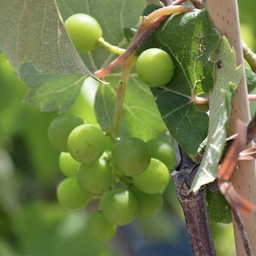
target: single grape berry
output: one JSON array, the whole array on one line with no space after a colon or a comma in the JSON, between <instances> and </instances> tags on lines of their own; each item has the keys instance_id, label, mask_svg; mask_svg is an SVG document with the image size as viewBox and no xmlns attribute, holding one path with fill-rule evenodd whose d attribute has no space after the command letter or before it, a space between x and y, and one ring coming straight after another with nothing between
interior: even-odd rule
<instances>
[{"instance_id":1,"label":"single grape berry","mask_svg":"<svg viewBox=\"0 0 256 256\"><path fill-rule=\"evenodd\" d=\"M132 177L133 181L137 188L146 193L150 194L163 193L169 182L169 171L165 164L164 164L160 161L154 158L152 158L149 166L144 172Z\"/></svg>"},{"instance_id":2,"label":"single grape berry","mask_svg":"<svg viewBox=\"0 0 256 256\"><path fill-rule=\"evenodd\" d=\"M133 176L142 172L148 167L150 163L151 155L148 147L146 143L138 138L132 137L128 137L122 139L115 143L112 150L112 154L111 161L115 170L119 171L122 174L126 176Z\"/></svg>"},{"instance_id":3,"label":"single grape berry","mask_svg":"<svg viewBox=\"0 0 256 256\"><path fill-rule=\"evenodd\" d=\"M106 138L104 134L100 128L94 125L90 124L84 124L79 126L78 126L74 129L71 132L68 138L68 139L67 143L69 152L72 157L79 162L86 164L89 164L96 160L100 158L104 151L106 146Z\"/></svg>"},{"instance_id":4,"label":"single grape berry","mask_svg":"<svg viewBox=\"0 0 256 256\"><path fill-rule=\"evenodd\" d=\"M109 163L104 160L105 159L100 158L100 159L95 161L90 164L81 164L77 174L77 181L81 189L92 195L102 195L110 186L112 182L112 172Z\"/></svg>"},{"instance_id":5,"label":"single grape berry","mask_svg":"<svg viewBox=\"0 0 256 256\"><path fill-rule=\"evenodd\" d=\"M78 185L76 179L74 178L66 178L58 185L57 192L57 197L60 204L65 208L71 210L77 210L82 208L88 205L91 199L90 195L82 190L81 189Z\"/></svg>"},{"instance_id":6,"label":"single grape berry","mask_svg":"<svg viewBox=\"0 0 256 256\"><path fill-rule=\"evenodd\" d=\"M137 214L138 216L146 218L146 217L150 217L154 216L159 213L163 206L163 199L162 194L159 193L155 194L149 194L145 193L140 190L134 185L133 185L130 190L136 198L138 203L138 209Z\"/></svg>"},{"instance_id":7,"label":"single grape berry","mask_svg":"<svg viewBox=\"0 0 256 256\"><path fill-rule=\"evenodd\" d=\"M110 240L114 236L116 232L117 226L112 224L107 221L103 215L102 211L97 211L93 213L88 220L88 227L89 231L94 238L102 242Z\"/></svg>"},{"instance_id":8,"label":"single grape berry","mask_svg":"<svg viewBox=\"0 0 256 256\"><path fill-rule=\"evenodd\" d=\"M155 138L147 142L147 144L150 150L152 158L155 158L159 160L165 164L169 170L170 172L174 170L176 165L176 157L174 148L173 143L170 139L166 138Z\"/></svg>"},{"instance_id":9,"label":"single grape berry","mask_svg":"<svg viewBox=\"0 0 256 256\"><path fill-rule=\"evenodd\" d=\"M97 42L100 37L102 37L102 31L100 26L96 19L92 17L89 15L81 13L77 13L69 17L65 22L65 26L68 33L74 45L79 52L84 53L94 50L97 46Z\"/></svg>"},{"instance_id":10,"label":"single grape berry","mask_svg":"<svg viewBox=\"0 0 256 256\"><path fill-rule=\"evenodd\" d=\"M67 146L67 140L70 133L75 127L84 123L84 121L79 117L75 115L71 114L63 114L53 119L49 126L48 131L48 137L50 142L53 146L55 148L60 151L66 152L68 151Z\"/></svg>"},{"instance_id":11,"label":"single grape berry","mask_svg":"<svg viewBox=\"0 0 256 256\"><path fill-rule=\"evenodd\" d=\"M161 87L166 85L172 79L174 72L174 65L172 59L168 53L160 49L156 48L151 48L142 52L139 56L137 60L136 67L136 72L140 80L146 84L151 87Z\"/></svg>"},{"instance_id":12,"label":"single grape berry","mask_svg":"<svg viewBox=\"0 0 256 256\"><path fill-rule=\"evenodd\" d=\"M63 174L67 177L76 177L77 175L78 169L81 164L74 159L72 157L68 152L61 152L61 153L59 157L59 166Z\"/></svg>"},{"instance_id":13,"label":"single grape berry","mask_svg":"<svg viewBox=\"0 0 256 256\"><path fill-rule=\"evenodd\" d=\"M101 205L104 217L111 223L115 225L121 226L126 225L132 221L135 217L138 209L138 204L136 199L134 195L128 190L124 188L116 188L106 194L102 199Z\"/></svg>"}]
</instances>

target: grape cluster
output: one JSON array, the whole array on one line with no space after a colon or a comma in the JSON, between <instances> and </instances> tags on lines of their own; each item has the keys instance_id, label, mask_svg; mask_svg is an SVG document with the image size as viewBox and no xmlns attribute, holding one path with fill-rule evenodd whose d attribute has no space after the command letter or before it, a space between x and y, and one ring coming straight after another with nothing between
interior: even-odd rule
<instances>
[{"instance_id":1,"label":"grape cluster","mask_svg":"<svg viewBox=\"0 0 256 256\"><path fill-rule=\"evenodd\" d=\"M163 199L162 195L169 181L169 172L173 170L175 165L175 155L171 139L156 138L146 142L138 138L132 137L125 137L111 143L111 150L107 146L107 141L110 137L106 136L102 130L97 126L85 123L81 118L72 114L63 114L56 117L51 123L48 130L48 136L51 143L57 150L61 151L59 159L59 165L61 170L65 177L58 186L57 191L57 197L60 203L64 208L72 210L80 209L86 206L93 200L99 200L98 209L89 217L88 227L94 237L102 242L111 239L114 235L118 226L128 225L136 216L145 217L150 217L156 215L161 209L163 205Z\"/></svg>"}]
</instances>

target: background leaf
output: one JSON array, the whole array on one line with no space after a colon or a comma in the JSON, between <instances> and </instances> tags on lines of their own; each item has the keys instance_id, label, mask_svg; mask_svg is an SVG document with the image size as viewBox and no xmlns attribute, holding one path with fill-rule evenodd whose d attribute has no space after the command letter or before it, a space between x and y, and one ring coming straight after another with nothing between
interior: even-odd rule
<instances>
[{"instance_id":1,"label":"background leaf","mask_svg":"<svg viewBox=\"0 0 256 256\"><path fill-rule=\"evenodd\" d=\"M122 118L120 135L121 137L130 136L138 137L146 141L157 136L159 133L163 133L166 131L166 127L161 117L151 92L148 87L142 84L135 75L131 75L127 87L123 109L124 113ZM99 122L102 128L106 130L112 126L114 112L116 93L116 88L119 82L119 78L111 74L107 79L110 85L101 84L96 97L95 106L95 111Z\"/></svg>"},{"instance_id":2,"label":"background leaf","mask_svg":"<svg viewBox=\"0 0 256 256\"><path fill-rule=\"evenodd\" d=\"M232 222L232 218L230 206L225 199L219 190L213 192L209 190L207 190L207 204L208 212L211 222L216 222L225 223L227 224Z\"/></svg>"},{"instance_id":3,"label":"background leaf","mask_svg":"<svg viewBox=\"0 0 256 256\"><path fill-rule=\"evenodd\" d=\"M220 159L222 155L223 149L226 142L226 136L229 120L232 96L238 83L239 83L242 77L242 68L236 66L236 56L234 50L230 46L226 38L224 36L216 53L215 59L217 64L215 85L213 89L209 94L210 103L209 110L210 113L209 118L209 128L208 139L204 155L198 171L193 181L191 188L191 190L196 191L203 185L213 181L217 176L217 172Z\"/></svg>"}]
</instances>

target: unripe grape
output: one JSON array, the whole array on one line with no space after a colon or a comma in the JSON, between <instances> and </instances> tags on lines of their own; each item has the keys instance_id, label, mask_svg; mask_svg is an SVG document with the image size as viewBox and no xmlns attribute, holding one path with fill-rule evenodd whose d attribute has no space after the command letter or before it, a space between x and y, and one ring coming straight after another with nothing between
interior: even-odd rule
<instances>
[{"instance_id":1,"label":"unripe grape","mask_svg":"<svg viewBox=\"0 0 256 256\"><path fill-rule=\"evenodd\" d=\"M105 159L100 158L100 159L95 161L90 164L82 164L79 169L77 175L77 181L81 189L93 195L100 195L104 193L110 186L112 182L112 172L109 163L104 160Z\"/></svg>"},{"instance_id":2,"label":"unripe grape","mask_svg":"<svg viewBox=\"0 0 256 256\"><path fill-rule=\"evenodd\" d=\"M150 150L152 158L155 158L159 160L165 164L169 170L170 172L174 170L176 165L176 157L174 147L172 141L167 138L155 138L147 142L147 144Z\"/></svg>"},{"instance_id":3,"label":"unripe grape","mask_svg":"<svg viewBox=\"0 0 256 256\"><path fill-rule=\"evenodd\" d=\"M111 223L115 225L121 226L126 225L132 221L135 217L138 209L138 204L136 199L132 193L128 190L124 188L115 188L115 189L107 193L102 199L101 205L104 217Z\"/></svg>"},{"instance_id":4,"label":"unripe grape","mask_svg":"<svg viewBox=\"0 0 256 256\"><path fill-rule=\"evenodd\" d=\"M133 181L137 188L146 193L150 194L163 193L169 182L169 171L165 164L164 164L160 161L152 157L149 167L143 172L137 175L132 177Z\"/></svg>"},{"instance_id":5,"label":"unripe grape","mask_svg":"<svg viewBox=\"0 0 256 256\"><path fill-rule=\"evenodd\" d=\"M81 164L74 159L72 157L68 152L61 152L60 156L59 157L59 166L63 174L68 177L76 177L78 169Z\"/></svg>"},{"instance_id":6,"label":"unripe grape","mask_svg":"<svg viewBox=\"0 0 256 256\"><path fill-rule=\"evenodd\" d=\"M159 213L163 206L163 199L162 194L159 193L155 194L149 194L145 193L140 190L134 185L133 185L130 190L136 198L138 203L138 208L137 215L141 217L150 217L154 216Z\"/></svg>"},{"instance_id":7,"label":"unripe grape","mask_svg":"<svg viewBox=\"0 0 256 256\"><path fill-rule=\"evenodd\" d=\"M90 217L88 221L88 227L89 231L94 238L102 242L110 240L115 234L116 232L117 226L112 224L107 221L103 215L102 211L95 211Z\"/></svg>"},{"instance_id":8,"label":"unripe grape","mask_svg":"<svg viewBox=\"0 0 256 256\"><path fill-rule=\"evenodd\" d=\"M161 87L166 85L172 79L174 72L174 65L172 59L168 53L160 49L156 48L151 48L142 52L139 56L137 60L136 67L136 71L138 76L140 80L146 84L151 87Z\"/></svg>"},{"instance_id":9,"label":"unripe grape","mask_svg":"<svg viewBox=\"0 0 256 256\"><path fill-rule=\"evenodd\" d=\"M90 203L91 198L89 194L81 190L81 188L79 187L75 178L66 178L58 185L57 192L57 197L59 201L60 204L65 208L71 210L75 210L80 209L84 207Z\"/></svg>"},{"instance_id":10,"label":"unripe grape","mask_svg":"<svg viewBox=\"0 0 256 256\"><path fill-rule=\"evenodd\" d=\"M93 50L97 47L97 42L100 37L102 37L102 31L100 26L96 19L92 17L89 15L81 13L77 13L69 17L65 22L65 26L72 41L78 52L85 53Z\"/></svg>"},{"instance_id":11,"label":"unripe grape","mask_svg":"<svg viewBox=\"0 0 256 256\"><path fill-rule=\"evenodd\" d=\"M48 131L48 137L51 144L58 150L63 152L67 152L68 151L67 146L67 140L70 133L75 127L84 123L84 121L79 117L75 115L71 114L62 114L53 119L49 126Z\"/></svg>"},{"instance_id":12,"label":"unripe grape","mask_svg":"<svg viewBox=\"0 0 256 256\"><path fill-rule=\"evenodd\" d=\"M70 154L73 158L79 162L86 164L89 164L96 160L100 158L104 151L106 146L106 138L104 134L100 128L94 125L90 124L84 124L79 126L78 126L74 129L71 132L68 138L68 142L67 143Z\"/></svg>"},{"instance_id":13,"label":"unripe grape","mask_svg":"<svg viewBox=\"0 0 256 256\"><path fill-rule=\"evenodd\" d=\"M149 149L145 142L138 138L132 137L127 137L129 138L124 138L114 144L112 151L111 161L115 169L119 171L122 174L126 176L133 176L142 172L149 166L151 157Z\"/></svg>"}]
</instances>

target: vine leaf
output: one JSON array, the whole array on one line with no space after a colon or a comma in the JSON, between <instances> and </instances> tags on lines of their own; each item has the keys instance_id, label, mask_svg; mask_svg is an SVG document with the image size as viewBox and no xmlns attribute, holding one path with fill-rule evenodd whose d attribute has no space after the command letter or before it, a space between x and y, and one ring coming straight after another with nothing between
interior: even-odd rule
<instances>
[{"instance_id":1,"label":"vine leaf","mask_svg":"<svg viewBox=\"0 0 256 256\"><path fill-rule=\"evenodd\" d=\"M90 14L99 20L103 30L105 39L116 45L123 46L127 43L124 37L123 32L124 26L129 27L135 26L142 11L145 6L145 2L136 0L108 1L102 1L99 9L99 3L94 0L72 0L66 1L39 0L35 2L26 0L11 0L9 1L0 1L0 48L7 57L18 75L27 82L30 89L24 100L26 102L34 105L44 111L58 110L63 111L67 110L74 102L78 96L83 79L90 76L98 80L90 70L93 71L102 66L106 61L110 61L114 56L100 49L88 54L79 55L71 42L63 24L61 16L65 19L69 16L78 12L82 12ZM42 81L41 85L38 81Z\"/></svg>"},{"instance_id":2,"label":"vine leaf","mask_svg":"<svg viewBox=\"0 0 256 256\"><path fill-rule=\"evenodd\" d=\"M32 104L44 111L59 110L64 111L72 105L77 97L82 84L81 80L89 75L93 77L93 75L84 64L81 58L75 49L65 29L56 5L55 1L45 0L40 0L35 2L23 0L13 0L9 1L1 1L0 6L0 48L7 57L19 76L26 81L29 80L29 84L30 89L24 101ZM42 81L41 85L38 81Z\"/></svg>"},{"instance_id":3,"label":"vine leaf","mask_svg":"<svg viewBox=\"0 0 256 256\"><path fill-rule=\"evenodd\" d=\"M22 79L26 84L30 88L27 93L23 100L25 102L33 105L43 111L53 111L57 109L61 112L66 111L74 102L74 101L78 96L82 85L86 76L82 76L79 74L63 75L59 73L39 73L32 64L26 63L21 66L20 71L20 75Z\"/></svg>"},{"instance_id":4,"label":"vine leaf","mask_svg":"<svg viewBox=\"0 0 256 256\"><path fill-rule=\"evenodd\" d=\"M216 78L214 87L209 94L210 103L209 110L210 113L209 118L209 128L208 139L204 155L198 171L192 184L191 190L196 191L203 185L211 182L215 180L217 176L218 167L226 141L227 131L229 121L231 102L237 85L240 81L242 77L242 70L241 66L237 67L236 64L236 56L234 50L230 46L227 39L223 37L215 56L216 63Z\"/></svg>"},{"instance_id":5,"label":"vine leaf","mask_svg":"<svg viewBox=\"0 0 256 256\"><path fill-rule=\"evenodd\" d=\"M88 69L85 66L82 60L72 44L65 29L57 8L55 1L49 0L40 0L36 2L24 0L12 0L8 1L1 1L0 6L0 46L2 50L6 55L17 72L19 72L19 67L24 62L32 63L39 72L54 72L66 75L75 73L85 75L92 75Z\"/></svg>"},{"instance_id":6,"label":"vine leaf","mask_svg":"<svg viewBox=\"0 0 256 256\"><path fill-rule=\"evenodd\" d=\"M124 113L121 124L120 137L131 136L138 137L146 141L157 136L160 133L164 133L167 129L161 117L151 92L148 87L141 83L133 73L129 80L125 96L123 108ZM112 125L114 114L116 91L115 90L119 83L119 78L115 75L110 75L106 78L110 85L101 84L98 89L95 101L95 112L99 123L103 130L108 130Z\"/></svg>"},{"instance_id":7,"label":"vine leaf","mask_svg":"<svg viewBox=\"0 0 256 256\"><path fill-rule=\"evenodd\" d=\"M155 96L157 104L163 119L171 133L181 147L188 155L193 156L197 153L199 146L207 135L209 118L207 113L199 110L194 103L194 97L202 94L207 95L214 83L214 74L215 64L210 58L217 48L220 38L219 34L212 26L210 19L206 10L197 13L193 12L185 14L174 15L167 19L146 42L142 47L160 47L169 53L173 58L175 66L174 76L170 83L164 88L151 89Z\"/></svg>"}]
</instances>

